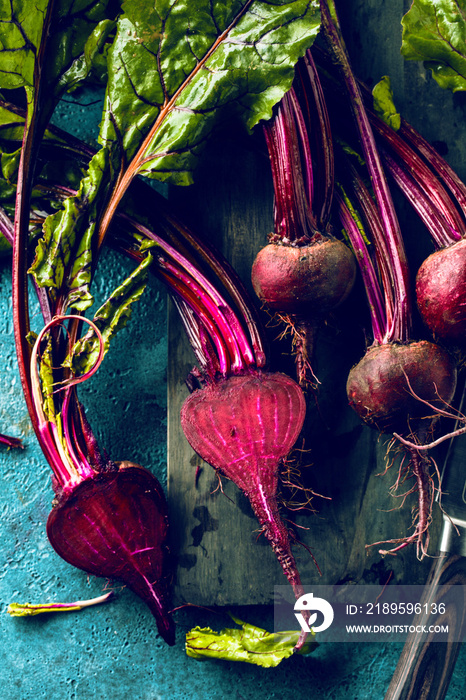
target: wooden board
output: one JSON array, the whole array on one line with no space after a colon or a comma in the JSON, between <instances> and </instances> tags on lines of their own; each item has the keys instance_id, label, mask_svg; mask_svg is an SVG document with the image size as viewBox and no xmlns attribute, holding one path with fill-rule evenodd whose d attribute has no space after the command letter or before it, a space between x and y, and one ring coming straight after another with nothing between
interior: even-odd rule
<instances>
[{"instance_id":1,"label":"wooden board","mask_svg":"<svg viewBox=\"0 0 466 700\"><path fill-rule=\"evenodd\" d=\"M354 318L358 316L354 301L338 312L321 331L318 339L316 369L321 382L317 402L311 397L308 411L304 462L309 464L304 471L305 480L317 492L333 500L313 499L316 514L300 515L296 522L307 530L297 530L299 537L312 551L322 572L321 578L309 554L304 548L295 547L295 552L303 579L307 584L362 581L386 581L390 575L400 578L407 567L413 570L412 582L423 580L425 566L415 566L414 552L410 550L388 560L381 560L376 547L367 552L364 545L389 537L398 537L410 527L410 508L384 513L400 504L389 497L388 490L395 478L395 468L384 478L377 475L383 471L387 439L362 425L347 404L344 390L347 372L363 350L362 331L354 332ZM271 603L274 586L286 581L265 539L257 539L257 526L246 500L233 484L224 481L222 494L217 477L211 467L204 465L196 482L196 467L202 463L189 446L180 428L179 413L183 400L189 394L183 382L194 362L194 357L185 338L175 310L171 308L169 315L169 491L173 536L172 548L178 559L175 593L177 600L203 605ZM271 223L269 178L266 161L254 138L251 143L238 137L227 149L222 142L222 157L214 147L208 151L201 173L202 183L180 193L185 216L197 222L196 228L216 240L247 282L253 256L264 242ZM281 342L282 355L275 356L276 368L290 368L288 342ZM271 328L271 339L277 336L278 328Z\"/></svg>"},{"instance_id":2,"label":"wooden board","mask_svg":"<svg viewBox=\"0 0 466 700\"><path fill-rule=\"evenodd\" d=\"M389 489L396 477L396 464L384 475L387 438L363 426L347 405L345 390L347 372L364 352L364 335L359 323L364 298L358 292L326 322L318 338L315 368L321 382L317 399L310 400L306 425L305 479L308 485L332 500L314 499L315 514L297 516L299 538L311 549L322 571L321 578L306 548L294 548L304 583L374 582L398 581L414 584L424 583L430 561L418 562L413 549L404 550L396 557L381 558L376 547L366 549L367 544L406 533L411 525L411 508L398 509L401 500L390 497ZM205 464L196 482L196 467L200 462L185 440L179 425L179 409L187 392L183 380L195 362L172 309L169 315L169 495L173 536L172 547L178 559L175 587L176 600L206 605L271 603L274 585L285 581L268 545L257 539L256 525L245 499L231 483L224 483L222 493L213 470ZM238 132L228 132L211 141L193 187L176 189L170 196L182 217L198 232L214 240L249 286L250 265L272 227L272 187L268 162L260 132L252 138ZM344 9L343 22L352 29L346 35L359 75L370 84L389 72L393 78L396 97L407 118L429 138L438 133L440 139L458 141L442 122L440 105L445 101L454 113L454 97L445 93L423 87L427 75L418 64L404 64L399 55L401 17L408 8L401 0L390 3L349 1ZM431 244L405 205L400 206L403 227L409 231L408 248L415 261L423 257ZM274 369L290 369L289 346L285 340L273 356ZM461 145L453 155L452 164L458 168L465 147ZM438 511L430 533L435 541L440 519ZM466 143L466 125L455 125ZM270 340L274 341L280 329L269 327ZM439 108L430 106L435 98Z\"/></svg>"}]
</instances>

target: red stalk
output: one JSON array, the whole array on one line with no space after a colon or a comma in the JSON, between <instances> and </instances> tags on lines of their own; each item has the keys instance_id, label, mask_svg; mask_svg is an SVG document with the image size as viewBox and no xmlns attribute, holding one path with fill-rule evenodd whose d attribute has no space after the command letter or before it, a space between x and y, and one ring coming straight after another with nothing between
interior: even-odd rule
<instances>
[{"instance_id":1,"label":"red stalk","mask_svg":"<svg viewBox=\"0 0 466 700\"><path fill-rule=\"evenodd\" d=\"M427 192L418 184L417 179L411 175L412 171L408 171L387 152L382 151L382 155L387 169L406 198L419 215L429 232L437 248L442 248L451 244L452 240L461 240L461 235L454 229L451 226L441 212L433 205L432 200Z\"/></svg>"},{"instance_id":2,"label":"red stalk","mask_svg":"<svg viewBox=\"0 0 466 700\"><path fill-rule=\"evenodd\" d=\"M395 294L394 308L396 313L387 331L389 341L405 341L409 339L410 318L409 276L407 262L400 230L392 199L386 180L367 113L364 107L362 95L357 81L353 73L337 21L336 12L332 4L333 17L329 7L331 3L326 0L321 0L322 29L330 50L341 73L350 101L350 105L358 130L361 146L370 177L384 231L385 238L389 253L390 267L392 268L394 284L393 291L386 289L385 293Z\"/></svg>"},{"instance_id":3,"label":"red stalk","mask_svg":"<svg viewBox=\"0 0 466 700\"><path fill-rule=\"evenodd\" d=\"M353 250L358 261L368 300L371 318L371 323L375 342L382 343L386 326L386 321L384 303L382 292L378 281L377 272L369 255L366 244L352 213L341 195L336 191L335 198L338 209L341 222L350 240Z\"/></svg>"},{"instance_id":4,"label":"red stalk","mask_svg":"<svg viewBox=\"0 0 466 700\"><path fill-rule=\"evenodd\" d=\"M367 424L383 432L407 433L422 442L429 427L433 426L436 418L418 397L431 405L440 404L440 408L452 399L456 384L456 370L448 354L432 343L425 341L408 343L411 326L408 266L398 222L368 114L364 105L362 92L352 71L341 34L335 9L332 0L321 0L322 19L324 34L345 86L376 203L373 203L365 185L355 168L344 166L345 176L349 171L351 188L374 242L385 304L385 319L380 312L378 282L374 277L366 274L367 250L359 260L371 308L371 318L375 341L363 358L350 372L347 384L347 392L350 405ZM416 541L419 559L425 556L428 543L428 527L431 515L433 488L429 470L430 462L411 450L409 467L403 467L416 481L410 492L418 491L418 504L416 525L413 534L397 541L392 553ZM396 147L397 156L407 152L392 132L377 119L371 119ZM356 221L349 225L348 216L354 214L343 209L340 213L349 236L354 238L359 233ZM439 208L445 205L442 188L433 188L433 198ZM421 188L426 169L419 166L420 175L417 184ZM387 159L395 176L399 175L393 160ZM455 217L448 217L447 227L458 221ZM380 320L386 322L382 338ZM407 186L408 179L402 174L402 183ZM396 487L401 483L401 465ZM441 212L438 219L444 220Z\"/></svg>"}]
</instances>

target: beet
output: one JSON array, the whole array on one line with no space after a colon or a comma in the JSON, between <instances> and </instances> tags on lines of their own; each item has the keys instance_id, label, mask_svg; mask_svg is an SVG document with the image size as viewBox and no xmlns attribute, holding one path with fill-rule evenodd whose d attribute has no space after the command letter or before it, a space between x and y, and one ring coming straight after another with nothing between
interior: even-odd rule
<instances>
[{"instance_id":1,"label":"beet","mask_svg":"<svg viewBox=\"0 0 466 700\"><path fill-rule=\"evenodd\" d=\"M282 244L269 244L258 253L252 268L252 280L255 291L259 298L273 310L283 313L309 315L316 319L321 319L346 299L353 286L356 274L356 265L354 256L347 246L339 240L315 235L315 241L309 245L297 246Z\"/></svg>"},{"instance_id":2,"label":"beet","mask_svg":"<svg viewBox=\"0 0 466 700\"><path fill-rule=\"evenodd\" d=\"M165 641L172 646L175 642L174 624L168 612L167 550L165 544L167 536L168 519L166 502L161 486L151 473L139 466L129 463L121 463L119 470L106 472L85 480L68 493L60 496L47 521L47 535L55 551L68 563L93 575L119 579L143 599L155 617L159 632Z\"/></svg>"},{"instance_id":3,"label":"beet","mask_svg":"<svg viewBox=\"0 0 466 700\"><path fill-rule=\"evenodd\" d=\"M278 476L280 462L289 452L297 439L303 424L306 410L302 391L292 379L280 373L250 371L240 375L233 375L196 391L187 398L181 410L181 424L189 443L198 454L221 474L234 482L248 498L258 520L295 592L300 594L301 584L295 561L291 552L289 535L279 515L277 500Z\"/></svg>"},{"instance_id":4,"label":"beet","mask_svg":"<svg viewBox=\"0 0 466 700\"><path fill-rule=\"evenodd\" d=\"M413 396L409 388L407 378L414 393L422 399L440 408L444 408L444 402L448 404L452 400L456 385L456 366L447 352L438 346L428 341L420 341L406 344L386 344L372 347L358 364L350 371L347 383L347 393L350 405L366 423L382 432L395 432L404 434L428 428L432 419L432 410Z\"/></svg>"},{"instance_id":5,"label":"beet","mask_svg":"<svg viewBox=\"0 0 466 700\"><path fill-rule=\"evenodd\" d=\"M416 291L418 307L423 320L432 333L442 339L457 344L464 345L466 334L466 240L462 240L454 244L436 251L425 260L419 269L416 280Z\"/></svg>"},{"instance_id":6,"label":"beet","mask_svg":"<svg viewBox=\"0 0 466 700\"><path fill-rule=\"evenodd\" d=\"M442 409L452 401L456 386L456 367L448 352L427 340L402 344L386 344L374 346L368 350L363 358L350 372L347 383L347 394L351 406L368 425L384 433L394 432L397 438L403 440L402 435L409 436L412 441L404 446L410 460L401 459L398 476L393 491L410 476L414 481L414 485L406 490L402 497L417 492L418 503L414 513L414 528L412 533L406 537L385 541L397 545L391 550L380 550L381 554L393 554L411 543L416 543L418 558L422 559L427 553L429 542L429 527L432 517L432 507L435 490L431 470L437 471L431 460L417 449L436 420L435 408ZM429 406L418 399L429 402Z\"/></svg>"}]
</instances>

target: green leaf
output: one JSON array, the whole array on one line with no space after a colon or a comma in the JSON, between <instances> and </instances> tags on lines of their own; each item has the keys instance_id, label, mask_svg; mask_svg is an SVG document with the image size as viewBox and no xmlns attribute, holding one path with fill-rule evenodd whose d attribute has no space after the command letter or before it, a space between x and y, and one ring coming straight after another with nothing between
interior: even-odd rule
<instances>
[{"instance_id":1,"label":"green leaf","mask_svg":"<svg viewBox=\"0 0 466 700\"><path fill-rule=\"evenodd\" d=\"M384 76L374 87L372 91L374 103L374 108L376 112L386 124L396 131L398 131L401 125L401 116L397 111L394 102L393 93L389 76Z\"/></svg>"},{"instance_id":2,"label":"green leaf","mask_svg":"<svg viewBox=\"0 0 466 700\"><path fill-rule=\"evenodd\" d=\"M61 290L66 284L67 306L82 311L92 305L93 299L89 291L91 276L92 253L91 246L100 204L106 195L106 182L108 178L108 149L101 149L91 160L87 175L81 182L80 188L76 196L66 198L62 209L47 218L44 224L43 238L38 242L35 258L29 270L39 286Z\"/></svg>"},{"instance_id":3,"label":"green leaf","mask_svg":"<svg viewBox=\"0 0 466 700\"><path fill-rule=\"evenodd\" d=\"M54 373L53 352L51 336L49 335L46 346L41 353L39 365L39 374L41 382L41 389L43 400L42 408L44 413L48 420L54 422L56 418L56 413L54 397Z\"/></svg>"},{"instance_id":4,"label":"green leaf","mask_svg":"<svg viewBox=\"0 0 466 700\"><path fill-rule=\"evenodd\" d=\"M133 303L140 298L146 287L148 268L154 259L149 253L132 273L111 295L95 314L93 321L101 333L104 345L104 353L108 350L111 339L119 330L125 326L131 315ZM100 341L92 329L76 343L72 350L71 356L67 358L64 364L72 368L74 374L83 374L91 370L97 361L100 348Z\"/></svg>"},{"instance_id":5,"label":"green leaf","mask_svg":"<svg viewBox=\"0 0 466 700\"><path fill-rule=\"evenodd\" d=\"M0 237L0 258L4 257L9 256L12 251L12 247L8 240L7 240L3 234L1 234Z\"/></svg>"},{"instance_id":6,"label":"green leaf","mask_svg":"<svg viewBox=\"0 0 466 700\"><path fill-rule=\"evenodd\" d=\"M45 180L49 179L67 187L78 190L80 182L83 176L83 172L79 165L79 161L76 157L76 149L67 137L67 135L48 128L44 134L42 146L42 155L40 177ZM17 178L21 143L23 139L25 120L24 112L10 103L3 101L0 96L0 151L2 162L2 175L10 184L15 183ZM49 150L53 153L57 148L60 153L60 158L53 157L49 160L45 159ZM42 202L41 210L47 211L48 207L44 207ZM34 194L36 201L39 194L36 190ZM51 201L50 193L46 200Z\"/></svg>"},{"instance_id":7,"label":"green leaf","mask_svg":"<svg viewBox=\"0 0 466 700\"><path fill-rule=\"evenodd\" d=\"M107 25L98 27L100 22L106 19L106 1L82 0L73 4L65 0L0 0L0 87L8 89L26 87L37 89L36 70L37 62L41 60L41 77L47 85L47 99L57 98L67 89L75 86L77 81L84 79L92 61L92 56L100 49L103 38L110 31ZM83 59L87 46L87 58Z\"/></svg>"},{"instance_id":8,"label":"green leaf","mask_svg":"<svg viewBox=\"0 0 466 700\"><path fill-rule=\"evenodd\" d=\"M414 0L410 9L402 19L403 30L401 51L406 60L423 61L426 68L431 70L434 78L441 87L455 92L466 90L466 0Z\"/></svg>"},{"instance_id":9,"label":"green leaf","mask_svg":"<svg viewBox=\"0 0 466 700\"><path fill-rule=\"evenodd\" d=\"M13 150L16 150L17 145L20 145L23 137L24 129L24 116L16 111L14 111L14 106L0 99L0 124L1 130L0 134L2 143L13 139L17 144Z\"/></svg>"},{"instance_id":10,"label":"green leaf","mask_svg":"<svg viewBox=\"0 0 466 700\"><path fill-rule=\"evenodd\" d=\"M35 56L40 45L45 14L49 0L38 0L32 5L26 0L2 0L0 4L0 87L8 89L12 89L34 84L34 78Z\"/></svg>"},{"instance_id":11,"label":"green leaf","mask_svg":"<svg viewBox=\"0 0 466 700\"><path fill-rule=\"evenodd\" d=\"M196 627L186 634L186 651L188 656L200 660L211 658L233 661L240 661L257 665L268 668L277 666L281 661L293 655L295 646L299 637L299 632L291 631L272 633L231 616L236 624L241 625L241 629L233 628L222 629L219 633L207 628ZM315 634L311 633L300 654L308 654L316 647Z\"/></svg>"},{"instance_id":12,"label":"green leaf","mask_svg":"<svg viewBox=\"0 0 466 700\"><path fill-rule=\"evenodd\" d=\"M12 153L1 152L1 159L0 163L3 176L9 184L10 182L16 179L18 170L21 153L21 149L20 149Z\"/></svg>"},{"instance_id":13,"label":"green leaf","mask_svg":"<svg viewBox=\"0 0 466 700\"><path fill-rule=\"evenodd\" d=\"M101 80L104 66L106 75L106 61L103 57L107 39L116 26L115 21L105 19L98 24L88 38L84 46L83 53L79 55L72 63L70 67L60 78L59 83L62 90L70 91L74 89L86 79L93 69L99 74L100 81Z\"/></svg>"},{"instance_id":14,"label":"green leaf","mask_svg":"<svg viewBox=\"0 0 466 700\"><path fill-rule=\"evenodd\" d=\"M146 137L147 142L139 156L138 173L177 184L189 184L201 150L213 127L224 114L236 113L250 129L262 119L270 119L274 105L291 86L295 64L313 42L321 25L318 0L278 0L272 4L262 0L216 0L196 0L194 13L192 0L158 0L152 4L144 0L127 0L123 5L126 15L119 20L117 34L109 56L109 79L106 98L106 108L100 135L101 143L115 142L122 145L128 159L133 158Z\"/></svg>"}]
</instances>

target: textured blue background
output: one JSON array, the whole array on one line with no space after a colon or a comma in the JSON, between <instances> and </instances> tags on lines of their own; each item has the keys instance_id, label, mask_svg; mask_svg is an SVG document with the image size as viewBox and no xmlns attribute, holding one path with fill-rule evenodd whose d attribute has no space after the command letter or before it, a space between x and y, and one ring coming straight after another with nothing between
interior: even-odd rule
<instances>
[{"instance_id":1,"label":"textured blue background","mask_svg":"<svg viewBox=\"0 0 466 700\"><path fill-rule=\"evenodd\" d=\"M129 592L118 588L114 602L80 612L13 620L5 613L9 601L47 602L81 599L99 595L107 582L87 577L58 558L49 545L44 530L52 498L49 472L30 427L16 369L11 317L10 262L6 259L0 262L0 368L2 380L0 396L0 430L23 438L26 449L22 452L0 449L1 488L0 493L0 681L3 700L87 700L94 698L118 700L203 699L265 700L271 698L335 700L383 700L401 648L397 645L361 644L321 646L311 657L291 659L276 669L267 670L241 664L218 662L197 662L186 657L184 650L184 633L198 623L218 628L231 623L227 617L194 610L177 613L178 635L176 647L169 648L159 639L152 617L142 602ZM135 310L130 326L121 332L97 376L79 391L98 439L113 459L131 459L152 470L165 486L166 438L166 368L165 293L153 280L149 292ZM93 139L100 114L100 104L82 106L62 103L55 119L61 126L86 139ZM110 252L105 257L96 290L102 296L123 277L129 266ZM448 700L465 700L466 648L462 649L448 695ZM233 611L241 618L272 629L272 610L250 608ZM38 309L33 307L33 316L40 324Z\"/></svg>"}]
</instances>

